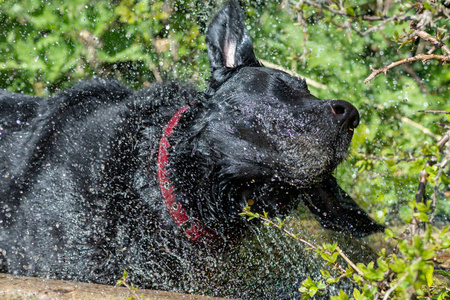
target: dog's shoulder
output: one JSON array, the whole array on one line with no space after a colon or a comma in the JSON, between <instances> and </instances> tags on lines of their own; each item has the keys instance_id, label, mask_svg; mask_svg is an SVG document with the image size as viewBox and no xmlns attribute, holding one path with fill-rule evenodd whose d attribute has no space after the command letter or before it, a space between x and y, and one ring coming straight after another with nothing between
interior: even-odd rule
<instances>
[{"instance_id":1,"label":"dog's shoulder","mask_svg":"<svg viewBox=\"0 0 450 300\"><path fill-rule=\"evenodd\" d=\"M116 80L99 78L95 78L87 81L82 81L76 84L72 87L55 95L48 104L50 106L58 106L55 108L60 108L64 109L75 108L78 112L82 107L82 110L88 111L95 108L106 105L117 104L122 102L132 96L135 92L130 88Z\"/></svg>"},{"instance_id":2,"label":"dog's shoulder","mask_svg":"<svg viewBox=\"0 0 450 300\"><path fill-rule=\"evenodd\" d=\"M199 101L201 94L188 85L184 85L177 82L158 83L137 91L132 89L116 80L99 78L95 78L87 81L81 81L70 88L60 92L51 97L42 98L0 90L0 123L4 135L18 131L26 131L28 127L39 123L41 127L45 127L45 123L51 122L52 128L66 122L70 119L82 119L89 115L94 115L101 110L106 115L120 115L121 119L133 118L141 120L150 119L156 124L163 122L185 104L195 101Z\"/></svg>"},{"instance_id":3,"label":"dog's shoulder","mask_svg":"<svg viewBox=\"0 0 450 300\"><path fill-rule=\"evenodd\" d=\"M6 90L0 90L0 129L2 131L6 128L17 127L21 127L23 123L25 123L32 119L36 117L38 113L39 102L39 98L31 96L24 94L13 93Z\"/></svg>"},{"instance_id":4,"label":"dog's shoulder","mask_svg":"<svg viewBox=\"0 0 450 300\"><path fill-rule=\"evenodd\" d=\"M155 123L163 123L169 120L177 110L189 103L197 101L202 101L203 97L203 94L199 92L193 87L187 84L181 84L175 81L169 81L162 83L154 84L148 87L138 91L136 93L129 103L129 106L143 116L151 116Z\"/></svg>"},{"instance_id":5,"label":"dog's shoulder","mask_svg":"<svg viewBox=\"0 0 450 300\"><path fill-rule=\"evenodd\" d=\"M93 79L88 81L77 83L73 87L56 94L51 97L40 98L24 94L14 93L4 90L0 90L0 123L4 130L10 130L14 131L23 130L28 126L32 126L37 123L43 120L50 120L54 123L59 119L66 117L68 113L79 114L85 112L89 112L98 107L106 104L119 103L134 93L131 89L115 80Z\"/></svg>"}]
</instances>

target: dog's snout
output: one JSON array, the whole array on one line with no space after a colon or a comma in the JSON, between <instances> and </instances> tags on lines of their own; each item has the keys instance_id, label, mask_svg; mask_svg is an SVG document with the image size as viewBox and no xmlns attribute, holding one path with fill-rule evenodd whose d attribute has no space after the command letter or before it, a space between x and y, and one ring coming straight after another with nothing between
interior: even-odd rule
<instances>
[{"instance_id":1,"label":"dog's snout","mask_svg":"<svg viewBox=\"0 0 450 300\"><path fill-rule=\"evenodd\" d=\"M357 127L359 123L359 113L357 109L353 105L346 101L340 100L336 100L331 103L332 112L334 115L337 122L342 125L346 124L350 129L353 129Z\"/></svg>"}]
</instances>

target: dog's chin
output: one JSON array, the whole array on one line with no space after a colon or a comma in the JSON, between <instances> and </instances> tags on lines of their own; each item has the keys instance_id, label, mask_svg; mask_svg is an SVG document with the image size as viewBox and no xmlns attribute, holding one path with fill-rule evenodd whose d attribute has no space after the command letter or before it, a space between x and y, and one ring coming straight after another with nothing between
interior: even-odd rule
<instances>
[{"instance_id":1,"label":"dog's chin","mask_svg":"<svg viewBox=\"0 0 450 300\"><path fill-rule=\"evenodd\" d=\"M294 174L287 174L275 175L275 178L286 183L296 187L297 188L301 189L305 188L309 188L323 181L323 180L331 175L331 173L325 172L327 173L322 172L312 176L310 173L307 177L305 174L301 173L296 175L298 176L294 176Z\"/></svg>"},{"instance_id":2,"label":"dog's chin","mask_svg":"<svg viewBox=\"0 0 450 300\"><path fill-rule=\"evenodd\" d=\"M347 154L345 153L333 159L322 165L310 166L306 169L302 168L291 168L274 176L279 178L279 179L298 188L309 188L318 184L322 182L326 179L330 177L338 165L346 158Z\"/></svg>"}]
</instances>

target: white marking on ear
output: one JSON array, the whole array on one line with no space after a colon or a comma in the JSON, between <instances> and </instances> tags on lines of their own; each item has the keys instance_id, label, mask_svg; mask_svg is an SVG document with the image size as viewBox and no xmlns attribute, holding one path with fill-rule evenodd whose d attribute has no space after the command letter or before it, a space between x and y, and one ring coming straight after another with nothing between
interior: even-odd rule
<instances>
[{"instance_id":1,"label":"white marking on ear","mask_svg":"<svg viewBox=\"0 0 450 300\"><path fill-rule=\"evenodd\" d=\"M224 45L224 52L223 50L224 56L223 54L224 62L223 61L224 65L225 66L229 68L234 68L235 66L235 59L236 45L236 41L233 39L226 38Z\"/></svg>"}]
</instances>

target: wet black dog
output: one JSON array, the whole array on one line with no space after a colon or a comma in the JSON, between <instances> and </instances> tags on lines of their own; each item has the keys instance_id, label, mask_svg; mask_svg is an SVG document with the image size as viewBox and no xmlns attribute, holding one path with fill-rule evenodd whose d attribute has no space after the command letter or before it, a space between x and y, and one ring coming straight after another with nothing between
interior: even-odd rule
<instances>
[{"instance_id":1,"label":"wet black dog","mask_svg":"<svg viewBox=\"0 0 450 300\"><path fill-rule=\"evenodd\" d=\"M345 157L353 132L359 121L358 109L342 100L320 100L310 94L304 81L277 70L266 68L255 58L251 39L244 25L242 13L236 1L231 1L220 10L209 26L206 38L211 70L209 88L203 93L175 83L158 85L139 91L134 91L115 81L98 79L82 83L51 98L41 99L0 90L0 245L2 260L1 271L19 275L38 276L113 284L126 268L134 282L146 287L192 292L208 292L209 282L199 288L194 286L209 276L214 278L213 267L222 263L224 250L239 242L252 224L238 215L248 203L254 211L268 211L272 216L285 215L303 201L316 216L323 226L355 236L363 236L381 229L340 189L331 173ZM226 284L240 286L232 277ZM235 292L235 296L242 296L246 293Z\"/></svg>"}]
</instances>

